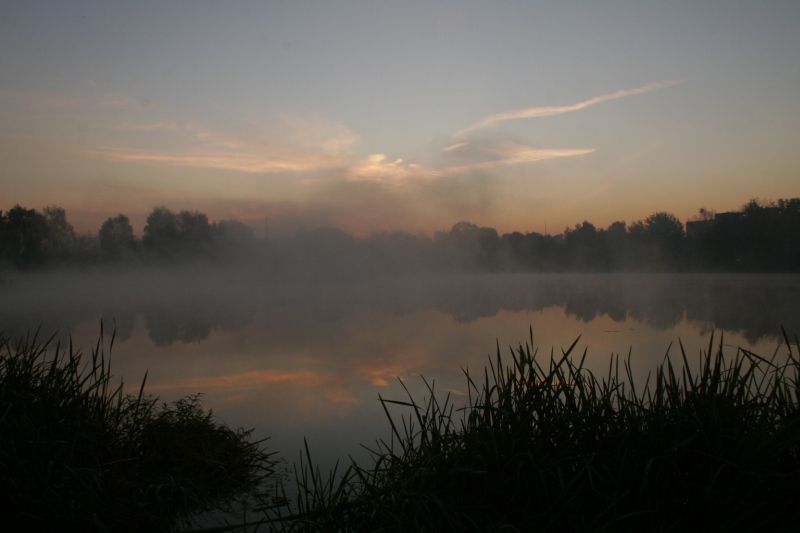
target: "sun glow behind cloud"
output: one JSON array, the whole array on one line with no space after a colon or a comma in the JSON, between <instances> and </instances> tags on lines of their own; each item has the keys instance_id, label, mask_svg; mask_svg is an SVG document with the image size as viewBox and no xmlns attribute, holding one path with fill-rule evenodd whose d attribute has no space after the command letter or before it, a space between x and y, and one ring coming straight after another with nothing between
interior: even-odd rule
<instances>
[{"instance_id":1,"label":"sun glow behind cloud","mask_svg":"<svg viewBox=\"0 0 800 533\"><path fill-rule=\"evenodd\" d=\"M503 141L488 144L482 139L460 140L445 147L441 151L450 154L458 154L467 148L485 156L483 160L427 166L381 153L358 156L355 151L361 139L359 135L341 124L332 124L319 120L283 117L291 132L287 142L273 132L257 133L252 136L228 134L195 124L164 121L119 124L117 130L133 132L168 132L176 137L166 147L148 148L129 146L98 146L84 151L84 155L113 161L138 162L262 174L285 173L321 174L332 173L346 180L375 182L393 187L408 181L428 180L436 178L554 159L582 156L593 153L596 148L541 148ZM462 139L477 131L506 121L554 116L577 111L605 102L655 91L676 85L677 81L661 81L593 97L570 105L533 107L488 116L454 134L454 138ZM292 146L292 140L298 141L304 146ZM313 175L306 183L315 182Z\"/></svg>"},{"instance_id":2,"label":"sun glow behind cloud","mask_svg":"<svg viewBox=\"0 0 800 533\"><path fill-rule=\"evenodd\" d=\"M142 187L139 218L147 207L147 193L155 198L148 204L170 202L175 198L193 198L194 205L213 216L234 216L261 221L267 212L272 217L288 216L301 227L307 224L336 225L356 234L389 229L400 220L403 228L413 231L429 231L454 218L488 216L504 191L506 176L534 176L536 171L527 167L538 163L590 156L598 150L593 146L536 146L510 138L501 131L475 136L478 130L504 121L556 115L578 111L599 103L666 88L677 82L658 82L594 97L575 104L555 107L534 107L490 116L453 135L454 141L444 146L433 141L410 158L394 150L365 150L362 135L340 122L319 116L278 115L267 121L233 119L222 122L180 119L164 103L143 108L138 100L114 93L74 99L53 94L29 99L28 105L48 109L56 105L95 123L96 133L91 141L69 148L78 157L112 165L123 163L131 174L146 165L152 168L130 182ZM183 185L170 185L167 198L161 175L181 176L180 168L197 169ZM19 95L5 95L6 99L20 99ZM181 187L191 187L182 197ZM215 198L202 200L212 193Z\"/></svg>"},{"instance_id":3,"label":"sun glow behind cloud","mask_svg":"<svg viewBox=\"0 0 800 533\"><path fill-rule=\"evenodd\" d=\"M414 179L422 179L435 177L441 174L440 170L426 168L418 164L405 162L401 157L391 160L384 154L378 153L369 155L366 159L356 162L345 172L348 179L358 181L363 180L391 184L395 184Z\"/></svg>"}]
</instances>

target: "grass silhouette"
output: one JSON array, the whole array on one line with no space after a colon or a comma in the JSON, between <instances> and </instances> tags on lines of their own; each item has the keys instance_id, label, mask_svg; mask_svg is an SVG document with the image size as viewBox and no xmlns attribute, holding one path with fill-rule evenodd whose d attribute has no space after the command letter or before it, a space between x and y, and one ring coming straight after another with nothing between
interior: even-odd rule
<instances>
[{"instance_id":1,"label":"grass silhouette","mask_svg":"<svg viewBox=\"0 0 800 533\"><path fill-rule=\"evenodd\" d=\"M158 399L144 394L144 379L137 395L124 394L122 381L114 385L101 326L100 338L88 358L72 346L56 343L53 338L42 340L35 334L11 341L0 334L0 500L5 514L27 531L171 531L181 519L194 512L224 507L233 497L257 490L262 480L273 472L275 462L260 442L252 442L249 431L230 429L201 408L198 396L189 396L171 404L158 405ZM113 334L107 349L113 348Z\"/></svg>"},{"instance_id":2,"label":"grass silhouette","mask_svg":"<svg viewBox=\"0 0 800 533\"><path fill-rule=\"evenodd\" d=\"M382 399L392 437L370 448L373 458L368 467L352 463L343 472L324 475L314 465L307 446L297 473L298 494L283 519L288 530L349 531L796 531L800 508L800 342L791 343L784 332L785 348L767 359L744 349L726 355L721 338L717 347L713 337L694 365L681 344L677 359L668 350L663 362L643 383L634 381L629 358L612 357L606 375L597 375L584 366L586 352L575 353L576 340L568 349L543 357L526 342L503 359L500 349L480 375L464 371L469 394L465 408L456 409L450 395L438 395L433 382L425 381L427 396L419 401L409 391L405 400ZM398 406L409 411L399 418L389 410Z\"/></svg>"},{"instance_id":3,"label":"grass silhouette","mask_svg":"<svg viewBox=\"0 0 800 533\"><path fill-rule=\"evenodd\" d=\"M439 395L434 382L423 379L427 392L420 400L404 385L405 399L380 399L391 436L369 447L373 460L322 473L307 443L295 471L297 494L287 498L285 486L277 485L275 495L264 494L264 481L272 478L277 462L247 431L229 429L203 410L196 395L162 406L144 392L144 379L137 395L124 394L121 382L114 387L102 333L89 358L72 348L33 335L13 341L0 336L0 488L4 510L29 530L166 531L185 525L181 519L196 511L224 507L235 495L257 495L265 505L260 521L212 528L205 531L259 530L318 531L795 531L800 515L800 343L784 334L785 344L767 358L741 348L726 354L722 339L715 345L713 334L695 362L681 345L643 380L635 381L630 358L612 357L602 376L585 367L586 352L576 353L577 340L560 353L539 354L528 341L502 356L500 346L479 375L465 370L466 404L458 408L449 394Z\"/></svg>"}]
</instances>

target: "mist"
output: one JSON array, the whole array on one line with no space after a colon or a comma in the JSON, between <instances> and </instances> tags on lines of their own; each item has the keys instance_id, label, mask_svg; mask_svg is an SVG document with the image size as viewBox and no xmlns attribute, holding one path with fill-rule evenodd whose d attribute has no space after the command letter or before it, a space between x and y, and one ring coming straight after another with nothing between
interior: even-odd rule
<instances>
[{"instance_id":1,"label":"mist","mask_svg":"<svg viewBox=\"0 0 800 533\"><path fill-rule=\"evenodd\" d=\"M147 218L139 238L127 216L122 214L107 218L94 234L77 235L64 208L49 206L40 211L17 205L0 214L0 274L6 282L20 273L63 268L86 270L182 269L223 267L247 272L256 280L323 280L380 278L386 276L480 272L792 272L800 270L800 198L767 202L751 200L738 211L718 213L702 208L694 218L685 223L663 210L631 223L619 221L600 229L587 220L557 233L516 232L501 234L494 228L463 221L432 235L395 231L384 231L358 236L332 226L299 228L291 236L272 235L273 221L265 217L259 237L252 225L233 219L211 220L204 212L154 207Z\"/></svg>"},{"instance_id":2,"label":"mist","mask_svg":"<svg viewBox=\"0 0 800 533\"><path fill-rule=\"evenodd\" d=\"M354 317L377 313L395 317L433 310L465 325L504 312L531 313L550 308L562 309L566 316L587 324L602 316L620 324L631 321L660 330L669 330L687 320L707 328L738 332L751 342L780 338L779 326L797 329L800 325L793 320L800 310L800 286L795 278L787 275L699 274L574 274L470 273L448 274L423 272L392 277L340 278L334 280L305 272L292 278L270 279L235 266L186 265L125 270L36 272L7 279L3 291L4 306L0 316L6 335L23 335L34 330L65 335L87 325L99 326L101 319L123 341L131 337L138 323L156 346L167 347L176 343L194 343L206 340L215 332L237 332L258 323L271 342L294 342L324 323L335 324Z\"/></svg>"}]
</instances>

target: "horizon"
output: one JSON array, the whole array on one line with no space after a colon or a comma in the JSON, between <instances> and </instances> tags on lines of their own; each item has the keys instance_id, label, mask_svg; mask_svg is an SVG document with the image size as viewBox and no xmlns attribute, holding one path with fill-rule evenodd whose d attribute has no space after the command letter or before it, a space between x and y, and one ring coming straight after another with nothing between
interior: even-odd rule
<instances>
[{"instance_id":1,"label":"horizon","mask_svg":"<svg viewBox=\"0 0 800 533\"><path fill-rule=\"evenodd\" d=\"M586 222L590 223L599 230L606 230L612 223L623 222L629 229L632 223L644 221L648 216L658 213L667 213L676 216L685 229L689 222L700 220L699 207L691 214L684 218L666 209L661 209L627 220L611 217L610 222L602 224L586 218L579 220L560 228L554 228L545 224L541 231L537 229L515 228L501 229L472 220L467 219L457 220L428 232L420 231L409 231L398 228L381 229L369 232L353 232L345 228L334 225L303 226L293 227L289 232L280 227L276 233L269 217L242 219L233 216L213 217L199 210L187 209L179 206L155 205L146 213L137 213L133 216L121 211L111 212L107 217L98 219L97 227L83 229L75 225L68 210L65 210L67 222L73 227L76 235L95 236L103 222L118 215L124 215L129 219L135 238L142 238L149 214L155 209L164 208L176 214L183 211L197 212L208 216L209 223L216 223L226 220L235 220L243 223L252 229L256 238L276 238L280 239L293 238L299 232L321 229L332 229L342 231L360 239L382 234L399 232L433 239L437 233L450 231L458 223L470 223L483 228L495 229L499 235L516 233L560 236ZM747 202L743 202L737 207L723 210L702 206L709 214L713 215L742 211L750 200L760 202L762 206L769 207L769 202L778 202L779 198L772 199L751 197ZM8 206L0 206L0 214L5 213L13 207L19 206L28 209L33 209L40 213L47 207L64 208L58 205L29 206L16 203Z\"/></svg>"},{"instance_id":2,"label":"horizon","mask_svg":"<svg viewBox=\"0 0 800 533\"><path fill-rule=\"evenodd\" d=\"M94 1L62 3L34 2L5 6L0 13L0 197L27 207L62 206L79 233L94 232L107 217L125 213L139 232L152 205L201 211L214 220L230 218L246 221L259 233L267 216L275 233L289 235L299 228L335 227L356 235L392 230L429 235L465 219L504 232L518 231L556 234L586 219L601 228L619 219L630 223L657 211L669 211L685 222L703 207L721 212L738 209L751 198L770 200L800 196L800 107L795 96L800 93L800 3L777 1L735 5L717 0L689 6L633 6L620 2L586 6L559 2L486 4L443 2L438 4L350 2L191 4L140 3L114 6Z\"/></svg>"}]
</instances>

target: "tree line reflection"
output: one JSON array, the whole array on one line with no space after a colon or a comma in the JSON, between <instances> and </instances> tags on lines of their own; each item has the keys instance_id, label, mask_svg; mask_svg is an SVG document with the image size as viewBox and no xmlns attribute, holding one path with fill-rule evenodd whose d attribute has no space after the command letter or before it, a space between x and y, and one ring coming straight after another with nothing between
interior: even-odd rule
<instances>
[{"instance_id":1,"label":"tree line reflection","mask_svg":"<svg viewBox=\"0 0 800 533\"><path fill-rule=\"evenodd\" d=\"M604 315L619 323L630 321L661 330L673 328L684 321L697 322L706 327L741 333L750 342L779 337L781 325L791 333L800 331L798 320L800 305L800 278L780 275L569 275L482 274L451 277L404 278L377 282L285 286L230 284L211 285L198 279L169 284L152 291L123 286L114 291L93 290L79 284L49 302L37 302L36 294L11 294L0 316L6 334L20 334L40 326L45 333L54 329L69 333L82 323L96 323L101 317L116 328L117 339L125 341L135 334L138 317L151 341L158 347L205 341L214 331L239 332L252 325L264 331L265 336L312 335L320 323L335 329L337 321L374 315L405 315L435 309L464 324L497 315L501 311L534 312L553 307L562 308L566 316L588 323Z\"/></svg>"}]
</instances>

